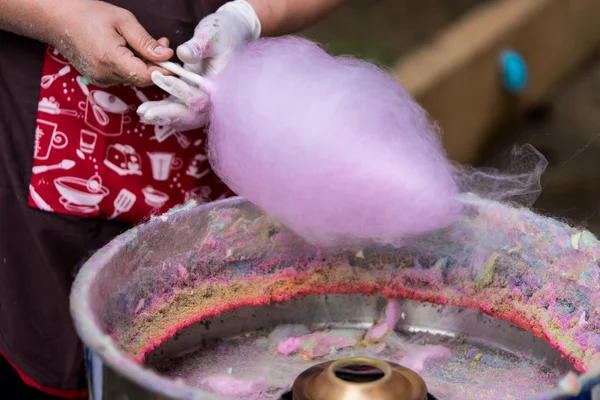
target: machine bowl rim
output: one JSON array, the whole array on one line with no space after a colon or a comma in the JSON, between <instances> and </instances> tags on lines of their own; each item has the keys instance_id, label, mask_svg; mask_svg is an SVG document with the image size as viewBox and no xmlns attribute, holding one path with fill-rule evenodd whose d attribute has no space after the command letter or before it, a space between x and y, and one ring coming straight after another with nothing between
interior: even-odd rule
<instances>
[{"instance_id":1,"label":"machine bowl rim","mask_svg":"<svg viewBox=\"0 0 600 400\"><path fill-rule=\"evenodd\" d=\"M117 348L116 344L110 336L103 333L97 324L88 300L87 294L92 283L105 264L132 240L132 232L145 231L162 222L160 218L156 218L136 226L119 235L91 256L82 266L74 281L70 296L70 302L71 314L75 328L84 345L101 358L103 363L129 380L156 393L178 399L193 400L222 400L226 398L188 385L181 380L177 380L163 376L135 361ZM224 206L254 205L248 200L239 196L229 198L208 203L196 204L189 208L174 210L165 215L180 215L184 213L200 213ZM578 380L582 389L588 390L593 387L600 384L600 365L579 376ZM572 394L568 394L557 385L555 389L542 394L538 399L564 400L572 398Z\"/></svg>"},{"instance_id":2,"label":"machine bowl rim","mask_svg":"<svg viewBox=\"0 0 600 400\"><path fill-rule=\"evenodd\" d=\"M132 240L131 231L146 231L162 221L157 218L132 228L119 235L90 257L82 266L74 281L70 296L70 305L73 322L76 330L84 345L101 358L103 363L129 380L143 387L173 398L201 400L224 400L221 396L198 389L176 380L162 376L128 357L119 349L113 339L102 331L97 323L88 300L89 290L92 284L104 265ZM248 200L238 196L199 205L175 212L177 215L182 212L199 213L223 206L235 206L246 203L251 204Z\"/></svg>"}]
</instances>

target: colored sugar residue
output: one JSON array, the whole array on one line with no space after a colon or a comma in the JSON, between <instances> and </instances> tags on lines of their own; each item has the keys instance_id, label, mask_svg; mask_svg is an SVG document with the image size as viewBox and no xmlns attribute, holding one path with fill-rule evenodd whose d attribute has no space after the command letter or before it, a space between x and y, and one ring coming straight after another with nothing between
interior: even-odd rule
<instances>
[{"instance_id":1,"label":"colored sugar residue","mask_svg":"<svg viewBox=\"0 0 600 400\"><path fill-rule=\"evenodd\" d=\"M418 371L426 382L430 393L440 400L513 400L522 399L553 389L562 377L554 369L535 361L493 348L470 342L461 337L452 337L422 333L393 332L385 341L386 346L380 349L375 357L409 366ZM277 345L282 343L282 334L288 334L293 330L298 334L307 332L308 328L300 326L282 326L270 331L259 331L225 339L209 344L207 348L163 364L159 372L175 378L180 378L189 384L220 395L234 395L253 400L277 400L290 389L295 377L309 367L325 361L354 356L373 356L373 347L357 345L331 351L315 359L306 359L301 353L285 355L277 351ZM359 329L327 330L320 329L307 334L314 336L325 335L330 338L356 338L358 333L364 337L368 331ZM231 364L235 366L229 374Z\"/></svg>"},{"instance_id":2,"label":"colored sugar residue","mask_svg":"<svg viewBox=\"0 0 600 400\"><path fill-rule=\"evenodd\" d=\"M100 322L120 348L140 362L154 349L185 327L239 307L265 305L311 294L356 294L379 295L389 298L405 298L437 304L471 308L514 324L552 344L581 371L589 370L600 362L600 247L598 240L590 233L529 211L466 195L462 197L467 210L461 219L446 229L406 241L403 248L373 246L350 250L322 249L313 247L248 205L217 208L198 217L192 214L172 215L165 221L155 220L151 232L140 230L114 262L103 270L89 298L100 299L94 309ZM437 347L435 363L454 366L430 382L442 392L454 390L471 379L456 361L462 351L440 343L427 343L450 348L452 356L448 357ZM485 390L493 390L506 370L499 368L491 375L497 378L486 387L467 386L464 396L492 397ZM471 374L496 362L484 348L470 355ZM230 378L239 379L236 354L212 373L225 374L233 366ZM301 351L284 357L298 357L302 369L308 365ZM371 333L375 339L387 330L377 325ZM525 382L529 365L525 362L519 375ZM355 348L337 344L338 355ZM484 381L490 369L482 369L478 379ZM241 347L249 354L260 346ZM428 371L428 360L417 364ZM271 352L263 362L269 366ZM408 354L394 354L400 360ZM531 388L541 389L531 381ZM538 382L547 382L538 375Z\"/></svg>"}]
</instances>

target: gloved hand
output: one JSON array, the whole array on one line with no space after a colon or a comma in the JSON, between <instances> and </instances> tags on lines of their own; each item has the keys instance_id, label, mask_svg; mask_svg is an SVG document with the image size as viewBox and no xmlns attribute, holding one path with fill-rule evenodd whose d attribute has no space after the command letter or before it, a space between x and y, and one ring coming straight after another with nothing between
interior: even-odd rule
<instances>
[{"instance_id":1,"label":"gloved hand","mask_svg":"<svg viewBox=\"0 0 600 400\"><path fill-rule=\"evenodd\" d=\"M227 65L235 48L245 42L256 39L260 36L261 24L252 6L246 0L237 0L227 3L221 7L214 13L202 19L196 28L192 39L178 47L177 54L180 60L184 62L184 68L198 74L211 76L218 73ZM153 72L152 81L171 95L166 100L143 103L137 110L142 122L153 125L168 125L180 131L190 130L199 128L207 124L209 101L208 96L195 85L184 79L163 75L159 72Z\"/></svg>"}]
</instances>

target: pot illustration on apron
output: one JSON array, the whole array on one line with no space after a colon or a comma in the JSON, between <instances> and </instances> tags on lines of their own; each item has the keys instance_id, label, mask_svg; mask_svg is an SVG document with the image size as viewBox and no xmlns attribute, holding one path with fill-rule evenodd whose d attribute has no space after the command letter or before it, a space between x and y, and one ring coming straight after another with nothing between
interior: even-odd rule
<instances>
[{"instance_id":1,"label":"pot illustration on apron","mask_svg":"<svg viewBox=\"0 0 600 400\"><path fill-rule=\"evenodd\" d=\"M60 203L68 210L73 212L82 214L97 213L99 209L99 204L110 192L102 183L100 176L96 174L87 180L80 178L67 176L59 177L54 180L54 185L61 196L59 199Z\"/></svg>"},{"instance_id":2,"label":"pot illustration on apron","mask_svg":"<svg viewBox=\"0 0 600 400\"><path fill-rule=\"evenodd\" d=\"M84 120L87 126L100 134L107 136L120 136L123 132L124 125L132 123L132 118L126 115L129 110L129 106L122 100L116 96L107 92L100 90L94 90L88 93L86 101L79 102L79 108L85 112Z\"/></svg>"},{"instance_id":3,"label":"pot illustration on apron","mask_svg":"<svg viewBox=\"0 0 600 400\"><path fill-rule=\"evenodd\" d=\"M157 87L135 88L120 85L109 88L99 88L89 84L56 49L48 46L45 54L35 134L32 175L30 184L29 205L45 211L88 217L114 219L136 223L154 213L159 213L193 198L205 201L221 199L232 194L210 169L204 146L206 134L203 129L185 132L180 132L170 127L141 124L135 111L141 102L163 99L167 95Z\"/></svg>"}]
</instances>

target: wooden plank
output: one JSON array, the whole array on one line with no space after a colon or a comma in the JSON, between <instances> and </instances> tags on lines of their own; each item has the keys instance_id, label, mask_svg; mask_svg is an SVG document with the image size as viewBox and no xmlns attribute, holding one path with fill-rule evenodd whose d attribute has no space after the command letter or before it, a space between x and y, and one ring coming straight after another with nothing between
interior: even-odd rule
<instances>
[{"instance_id":1,"label":"wooden plank","mask_svg":"<svg viewBox=\"0 0 600 400\"><path fill-rule=\"evenodd\" d=\"M467 163L473 161L486 139L499 125L517 116L527 108L546 98L558 82L575 69L598 49L600 42L600 0L497 0L477 9L440 34L437 38L400 61L394 69L397 78L429 112L443 130L443 141L450 157L458 162ZM499 54L508 47L520 53L527 62L529 70L529 89L518 97L504 92L500 83Z\"/></svg>"}]
</instances>

